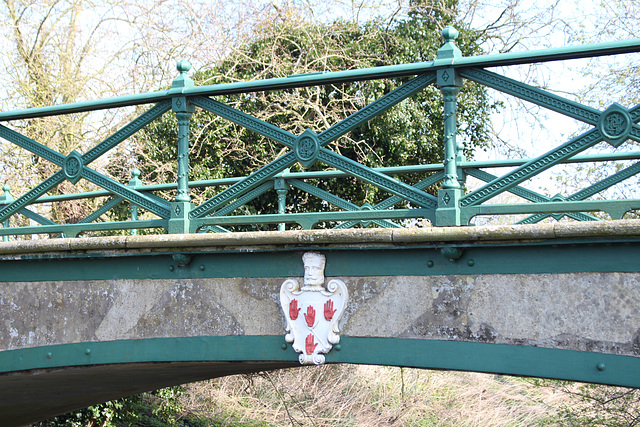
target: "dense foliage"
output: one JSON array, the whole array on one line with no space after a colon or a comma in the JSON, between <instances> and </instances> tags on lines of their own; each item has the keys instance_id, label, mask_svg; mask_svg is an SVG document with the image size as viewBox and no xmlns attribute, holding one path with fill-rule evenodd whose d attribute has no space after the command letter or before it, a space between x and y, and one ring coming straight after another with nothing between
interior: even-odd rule
<instances>
[{"instance_id":1,"label":"dense foliage","mask_svg":"<svg viewBox=\"0 0 640 427\"><path fill-rule=\"evenodd\" d=\"M461 31L457 43L465 56L481 54L482 35L454 20L456 1L448 1L448 6L435 8L431 2L418 2L407 17L386 22L374 19L363 25L341 21L325 24L308 23L290 15L282 17L278 22L259 28L254 38L230 53L228 57L210 69L198 71L193 77L197 85L264 79L311 72L344 70L432 60L443 43L440 33L445 24L453 24ZM443 161L442 94L432 85L331 144L329 148L345 156L371 167L434 163ZM308 129L319 133L404 83L409 77L284 90L224 96L216 99L298 135ZM268 163L284 152L283 147L264 137L206 112L198 111L192 116L191 127L190 180L243 176ZM137 165L148 182L176 182L175 168L177 128L174 115L168 114L141 133ZM467 82L460 92L458 114L459 136L468 154L489 141L489 114L492 107L484 88ZM352 180L341 179L315 184L355 204L376 203L389 195L372 186ZM321 201L292 189L288 195L288 211L308 211L322 208ZM254 201L246 210L252 213L275 212L275 195L269 194ZM424 174L402 178L411 183L423 179ZM198 202L213 194L195 194ZM311 169L321 169L324 165L317 163Z\"/></svg>"}]
</instances>

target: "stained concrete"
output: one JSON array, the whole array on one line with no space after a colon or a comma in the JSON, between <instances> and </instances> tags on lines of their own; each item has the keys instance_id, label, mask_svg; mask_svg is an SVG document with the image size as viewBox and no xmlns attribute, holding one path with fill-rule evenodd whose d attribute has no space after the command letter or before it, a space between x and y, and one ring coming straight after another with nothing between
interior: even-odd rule
<instances>
[{"instance_id":1,"label":"stained concrete","mask_svg":"<svg viewBox=\"0 0 640 427\"><path fill-rule=\"evenodd\" d=\"M640 236L640 219L590 222L558 222L527 225L512 225L461 227L440 227L385 229L331 229L287 231L222 233L122 236L83 238L67 238L0 242L0 259L9 259L20 255L46 252L51 254L100 250L104 254L111 250L185 250L233 247L245 247L248 251L257 246L266 246L279 247L303 244L390 244L442 242L534 241L564 238L592 238L618 236Z\"/></svg>"},{"instance_id":2,"label":"stained concrete","mask_svg":"<svg viewBox=\"0 0 640 427\"><path fill-rule=\"evenodd\" d=\"M347 284L350 299L339 325L343 336L403 338L509 344L635 356L640 356L640 272L606 272L397 276L336 276ZM87 280L18 282L4 276L0 292L0 352L59 344L149 338L216 336L285 336L285 320L279 305L279 289L286 277L167 279L139 279ZM412 245L437 247L455 242L474 247L493 244L544 244L563 239L583 239L588 242L612 236L635 240L640 234L640 219L582 224L554 223L531 226L453 227L395 230L377 229L187 235L133 236L0 242L0 262L34 258L89 258L95 256L112 258L181 252L262 252L316 248L347 247L351 249L408 247ZM163 386L222 375L297 365L297 362L190 362L166 364L147 363L58 368L0 374L0 424L18 425L111 398Z\"/></svg>"},{"instance_id":3,"label":"stained concrete","mask_svg":"<svg viewBox=\"0 0 640 427\"><path fill-rule=\"evenodd\" d=\"M414 338L526 345L627 355L638 355L640 291L640 273L566 273L562 274L507 274L448 276L412 276L340 277L349 289L349 302L340 326L344 336ZM283 335L285 321L279 306L278 293L284 278L246 278L123 280L17 283L4 283L0 301L0 350L79 342L147 338L231 335Z\"/></svg>"}]
</instances>

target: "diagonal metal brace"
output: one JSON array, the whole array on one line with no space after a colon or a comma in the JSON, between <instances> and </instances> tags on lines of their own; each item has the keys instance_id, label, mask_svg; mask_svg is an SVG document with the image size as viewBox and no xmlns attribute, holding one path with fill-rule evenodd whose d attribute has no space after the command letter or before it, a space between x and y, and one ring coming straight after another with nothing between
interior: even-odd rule
<instances>
[{"instance_id":1,"label":"diagonal metal brace","mask_svg":"<svg viewBox=\"0 0 640 427\"><path fill-rule=\"evenodd\" d=\"M368 105L353 114L340 122L332 126L318 135L320 146L325 146L336 139L375 117L383 113L398 103L420 91L430 84L436 81L436 72L428 72L420 75L407 82Z\"/></svg>"},{"instance_id":2,"label":"diagonal metal brace","mask_svg":"<svg viewBox=\"0 0 640 427\"><path fill-rule=\"evenodd\" d=\"M82 177L120 197L157 215L162 218L166 219L170 218L171 214L170 210L144 194L127 186L121 184L113 179L101 174L90 168L85 166L82 171Z\"/></svg>"},{"instance_id":3,"label":"diagonal metal brace","mask_svg":"<svg viewBox=\"0 0 640 427\"><path fill-rule=\"evenodd\" d=\"M189 99L191 103L215 114L241 126L258 133L284 145L291 148L296 140L296 136L287 131L227 105L209 98L201 97L194 97Z\"/></svg>"},{"instance_id":4,"label":"diagonal metal brace","mask_svg":"<svg viewBox=\"0 0 640 427\"><path fill-rule=\"evenodd\" d=\"M356 205L326 191L312 185L296 179L290 179L288 183L312 195L322 199L331 204L342 209L350 211L359 211L368 205L361 207ZM396 224L387 220L373 220L378 225L387 228L396 228L401 227Z\"/></svg>"},{"instance_id":5,"label":"diagonal metal brace","mask_svg":"<svg viewBox=\"0 0 640 427\"><path fill-rule=\"evenodd\" d=\"M444 172L441 171L434 174L415 184L413 187L419 190L423 190L431 186L444 179ZM403 198L398 196L394 195L379 203L373 206L373 210L384 210L390 208L404 200ZM333 228L340 229L344 229L352 227L360 221L347 221ZM434 218L428 218L433 222Z\"/></svg>"},{"instance_id":6,"label":"diagonal metal brace","mask_svg":"<svg viewBox=\"0 0 640 427\"><path fill-rule=\"evenodd\" d=\"M640 173L640 162L638 162L588 187L573 194L566 198L567 201L578 201L583 200L594 195L639 173ZM537 214L526 218L518 223L535 223L549 216L549 214ZM599 220L599 218L593 218Z\"/></svg>"},{"instance_id":7,"label":"diagonal metal brace","mask_svg":"<svg viewBox=\"0 0 640 427\"><path fill-rule=\"evenodd\" d=\"M190 219L205 217L213 211L246 193L282 171L296 163L297 159L293 152L288 152L224 190L203 203L189 213Z\"/></svg>"},{"instance_id":8,"label":"diagonal metal brace","mask_svg":"<svg viewBox=\"0 0 640 427\"><path fill-rule=\"evenodd\" d=\"M343 156L337 154L325 148L321 148L318 157L322 161L329 165L349 174L372 184L380 188L402 197L415 205L428 208L435 208L437 205L437 199L430 195L411 186Z\"/></svg>"},{"instance_id":9,"label":"diagonal metal brace","mask_svg":"<svg viewBox=\"0 0 640 427\"><path fill-rule=\"evenodd\" d=\"M556 201L552 198L545 196L533 191L519 186L515 186L507 191L513 194L535 203L540 203ZM497 178L496 176L484 171L473 168L466 169L467 174L486 182L492 181ZM570 212L565 214L570 217L580 221L595 221L599 218L583 213L574 213ZM526 219L517 223L524 223ZM543 219L549 215L544 215ZM525 222L528 223L532 222Z\"/></svg>"}]
</instances>

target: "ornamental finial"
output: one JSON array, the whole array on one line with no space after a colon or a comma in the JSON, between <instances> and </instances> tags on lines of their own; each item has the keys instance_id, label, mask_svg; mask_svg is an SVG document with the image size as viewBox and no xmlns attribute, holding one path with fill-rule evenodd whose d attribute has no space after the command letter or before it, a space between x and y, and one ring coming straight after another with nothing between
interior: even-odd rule
<instances>
[{"instance_id":1,"label":"ornamental finial","mask_svg":"<svg viewBox=\"0 0 640 427\"><path fill-rule=\"evenodd\" d=\"M10 185L5 183L2 188L3 192L4 193L0 195L0 205L8 204L14 201L14 200L10 193L11 188Z\"/></svg>"},{"instance_id":2,"label":"ornamental finial","mask_svg":"<svg viewBox=\"0 0 640 427\"><path fill-rule=\"evenodd\" d=\"M458 38L459 34L458 30L452 26L448 25L442 30L441 34L444 39L446 43L453 42Z\"/></svg>"},{"instance_id":3,"label":"ornamental finial","mask_svg":"<svg viewBox=\"0 0 640 427\"><path fill-rule=\"evenodd\" d=\"M181 59L183 60L178 61L176 66L177 70L181 73L185 73L189 71L191 69L191 65L187 60Z\"/></svg>"},{"instance_id":4,"label":"ornamental finial","mask_svg":"<svg viewBox=\"0 0 640 427\"><path fill-rule=\"evenodd\" d=\"M182 92L184 88L189 88L194 87L194 83L192 79L186 73L191 69L191 65L188 61L183 59L177 62L176 68L180 73L174 80L172 84L172 90L175 92Z\"/></svg>"},{"instance_id":5,"label":"ornamental finial","mask_svg":"<svg viewBox=\"0 0 640 427\"><path fill-rule=\"evenodd\" d=\"M455 40L459 37L459 32L452 26L447 26L442 30L441 34L445 41L442 47L437 52L436 60L445 60L448 62L462 56L460 49L455 45Z\"/></svg>"},{"instance_id":6,"label":"ornamental finial","mask_svg":"<svg viewBox=\"0 0 640 427\"><path fill-rule=\"evenodd\" d=\"M134 188L142 184L141 180L139 178L141 175L140 169L135 168L131 170L131 174L132 178L129 182L128 184L129 186Z\"/></svg>"}]
</instances>

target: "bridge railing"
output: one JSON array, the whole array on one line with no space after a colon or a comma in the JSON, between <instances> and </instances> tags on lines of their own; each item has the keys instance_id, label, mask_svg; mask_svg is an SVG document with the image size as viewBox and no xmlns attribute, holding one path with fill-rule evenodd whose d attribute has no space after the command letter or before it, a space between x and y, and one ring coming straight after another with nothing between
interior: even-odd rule
<instances>
[{"instance_id":1,"label":"bridge railing","mask_svg":"<svg viewBox=\"0 0 640 427\"><path fill-rule=\"evenodd\" d=\"M361 226L401 227L419 219L426 219L436 226L467 225L474 216L485 215L530 214L519 223L534 223L549 217L559 219L565 216L579 221L596 221L601 219L586 212L604 212L614 219L620 219L629 211L640 208L639 199L589 200L594 196L640 172L639 161L571 195L545 196L520 185L554 166L569 163L640 159L640 152L610 153L579 155L604 140L614 149L629 141L640 141L640 105L630 108L615 104L601 111L491 71L486 68L640 52L640 39L518 53L463 57L455 44L458 31L448 26L442 33L445 41L434 61L336 72L316 73L264 80L196 87L187 74L190 68L186 60L178 63L179 74L169 90L107 99L0 113L0 122L23 121L36 118L147 104L155 104L136 118L83 154L75 150L64 155L0 123L0 138L56 165L57 171L22 195L13 197L9 183L5 183L0 199L0 233L3 237L36 234L56 236L75 236L98 231L163 229L170 233L226 232L240 225L270 224L284 231L289 223L309 229L320 223L338 228ZM463 146L456 141L457 94L466 79L586 123L590 129L536 158L487 162L468 162L463 159ZM329 149L329 144L432 84L437 85L443 97L444 161L440 164L371 168ZM362 81L398 77L413 77L407 82L319 134L309 129L296 135L214 99L218 96ZM189 148L190 118L198 107L273 140L285 148L284 153L247 176L189 182ZM139 171L134 170L130 181L124 184L91 167L91 163L171 110L177 119L177 183L142 185ZM359 206L311 184L309 180L328 179L346 176L354 177L388 192L390 197L374 205ZM75 199L109 197L92 213L72 224L54 223L38 205ZM323 200L327 209L317 212L287 213L287 193L291 187ZM276 193L278 210L270 214L254 215L237 214L239 208L267 192ZM66 180L75 185L81 179L89 181L103 190L75 194L46 195ZM126 221L104 221L100 218L122 203L129 203L131 219ZM192 203L191 189L195 187L212 188L215 195L198 205ZM495 197L505 192L513 193L527 202L495 205ZM325 164L330 169L319 171L290 172L289 168L298 163L308 168L317 162ZM431 172L424 180L412 185L406 183L400 178L407 174ZM21 215L28 218L33 226L11 226L9 218ZM479 188L469 191L464 186L468 175L484 182ZM510 171L501 176L494 176L486 170L510 166ZM156 191L176 191L174 200L159 197ZM138 207L148 212L151 219L138 219ZM438 187L437 195L429 194L425 189ZM405 208L393 208L402 203Z\"/></svg>"}]
</instances>

